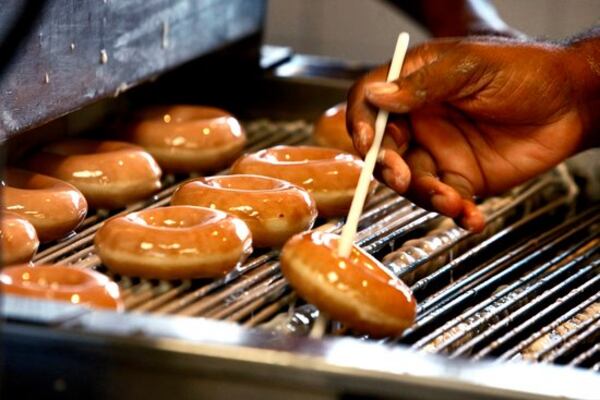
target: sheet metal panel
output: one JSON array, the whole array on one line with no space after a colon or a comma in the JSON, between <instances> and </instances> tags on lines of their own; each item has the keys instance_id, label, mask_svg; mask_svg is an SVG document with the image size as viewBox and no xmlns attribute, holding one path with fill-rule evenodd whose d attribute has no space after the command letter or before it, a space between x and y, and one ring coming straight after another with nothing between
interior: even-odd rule
<instances>
[{"instance_id":1,"label":"sheet metal panel","mask_svg":"<svg viewBox=\"0 0 600 400\"><path fill-rule=\"evenodd\" d=\"M6 140L9 136L53 119L102 98L115 96L133 86L162 72L261 30L266 4L265 0L52 0L47 2L35 24L0 79L0 141ZM5 32L16 20L19 13L14 11L26 2L13 1L0 8L0 24Z\"/></svg>"}]
</instances>

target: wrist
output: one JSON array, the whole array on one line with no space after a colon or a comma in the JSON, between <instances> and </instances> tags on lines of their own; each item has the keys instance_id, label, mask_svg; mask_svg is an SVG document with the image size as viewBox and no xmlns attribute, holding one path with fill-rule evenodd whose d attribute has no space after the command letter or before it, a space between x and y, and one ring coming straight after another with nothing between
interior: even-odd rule
<instances>
[{"instance_id":1,"label":"wrist","mask_svg":"<svg viewBox=\"0 0 600 400\"><path fill-rule=\"evenodd\" d=\"M571 83L574 92L573 94L579 105L583 121L584 139L583 147L588 148L600 145L600 38L592 36L581 38L577 38L567 43L565 47L565 65L571 78Z\"/></svg>"}]
</instances>

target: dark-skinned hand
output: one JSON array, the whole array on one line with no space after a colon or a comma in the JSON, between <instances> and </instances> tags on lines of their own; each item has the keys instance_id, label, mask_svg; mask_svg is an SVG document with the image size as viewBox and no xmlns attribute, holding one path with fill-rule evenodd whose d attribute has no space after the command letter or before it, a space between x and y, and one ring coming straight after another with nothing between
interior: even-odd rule
<instances>
[{"instance_id":1,"label":"dark-skinned hand","mask_svg":"<svg viewBox=\"0 0 600 400\"><path fill-rule=\"evenodd\" d=\"M400 79L392 83L384 83L388 67L383 66L366 75L353 86L348 97L347 124L357 150L364 156L372 142L377 107L391 112L379 159L378 174L390 187L421 206L454 218L461 226L479 232L486 222L474 203L474 197L500 193L551 168L580 149L590 125L590 110L582 94L584 90L575 78L579 63L567 47L494 38L436 40L413 48L407 55Z\"/></svg>"}]
</instances>

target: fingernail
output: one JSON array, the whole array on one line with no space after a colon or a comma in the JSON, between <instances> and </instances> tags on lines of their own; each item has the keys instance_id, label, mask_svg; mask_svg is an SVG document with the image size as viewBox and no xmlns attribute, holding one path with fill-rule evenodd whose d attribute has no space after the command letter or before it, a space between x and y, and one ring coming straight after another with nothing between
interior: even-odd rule
<instances>
[{"instance_id":1,"label":"fingernail","mask_svg":"<svg viewBox=\"0 0 600 400\"><path fill-rule=\"evenodd\" d=\"M368 94L377 95L382 95L389 94L397 92L399 88L396 84L392 83L384 82L376 82L378 83L373 83L366 86L366 90Z\"/></svg>"},{"instance_id":2,"label":"fingernail","mask_svg":"<svg viewBox=\"0 0 600 400\"><path fill-rule=\"evenodd\" d=\"M396 174L394 180L397 190L401 190L404 191L407 186L408 186L406 180L400 176Z\"/></svg>"},{"instance_id":3,"label":"fingernail","mask_svg":"<svg viewBox=\"0 0 600 400\"><path fill-rule=\"evenodd\" d=\"M377 162L379 163L383 163L384 161L385 155L385 151L387 151L383 149L378 153Z\"/></svg>"},{"instance_id":4,"label":"fingernail","mask_svg":"<svg viewBox=\"0 0 600 400\"><path fill-rule=\"evenodd\" d=\"M365 151L367 151L369 147L370 143L369 142L369 127L365 124L361 124L359 128L358 133L359 144L361 148Z\"/></svg>"},{"instance_id":5,"label":"fingernail","mask_svg":"<svg viewBox=\"0 0 600 400\"><path fill-rule=\"evenodd\" d=\"M360 139L360 144L362 151L366 154L368 151L370 147L370 144L366 135L362 135Z\"/></svg>"}]
</instances>

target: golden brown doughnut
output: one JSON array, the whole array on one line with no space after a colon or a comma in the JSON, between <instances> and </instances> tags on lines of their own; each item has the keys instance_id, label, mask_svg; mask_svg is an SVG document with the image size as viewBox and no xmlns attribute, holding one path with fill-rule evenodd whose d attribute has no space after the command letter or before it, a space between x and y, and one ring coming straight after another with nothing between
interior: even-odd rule
<instances>
[{"instance_id":1,"label":"golden brown doughnut","mask_svg":"<svg viewBox=\"0 0 600 400\"><path fill-rule=\"evenodd\" d=\"M313 138L316 144L323 147L335 148L353 154L358 154L353 144L352 139L346 127L346 103L340 103L326 110L323 115L319 118L315 124L313 134Z\"/></svg>"},{"instance_id":2,"label":"golden brown doughnut","mask_svg":"<svg viewBox=\"0 0 600 400\"><path fill-rule=\"evenodd\" d=\"M108 277L93 271L58 265L41 265L37 266L22 265L4 268L0 273L0 292L7 294L41 298L51 300L65 301L76 304L97 308L104 308L118 310L123 308L118 286L115 282L110 281Z\"/></svg>"},{"instance_id":3,"label":"golden brown doughnut","mask_svg":"<svg viewBox=\"0 0 600 400\"><path fill-rule=\"evenodd\" d=\"M165 170L176 172L214 172L226 167L239 156L246 142L246 135L238 120L224 110L212 107L185 105L170 106L149 108L140 114L127 130L127 139L145 148Z\"/></svg>"},{"instance_id":4,"label":"golden brown doughnut","mask_svg":"<svg viewBox=\"0 0 600 400\"><path fill-rule=\"evenodd\" d=\"M139 147L125 142L109 141L99 141L83 139L72 139L49 145L30 158L28 162L29 168L69 182L82 192L91 206L97 208L119 208L144 198L157 191L161 186L160 180L161 172L160 168L151 155Z\"/></svg>"},{"instance_id":5,"label":"golden brown doughnut","mask_svg":"<svg viewBox=\"0 0 600 400\"><path fill-rule=\"evenodd\" d=\"M222 211L192 206L172 206L145 210L110 219L100 228L95 238L96 250L103 263L114 272L124 275L163 279L180 279L222 276L240 264L252 252L252 242L250 230L243 221Z\"/></svg>"},{"instance_id":6,"label":"golden brown doughnut","mask_svg":"<svg viewBox=\"0 0 600 400\"><path fill-rule=\"evenodd\" d=\"M253 175L225 175L194 179L181 185L174 194L171 201L171 205L192 205L218 209L234 215L246 222L252 233L254 247L275 247L280 246L294 234L311 228L317 216L317 212L315 202L308 192L288 182L269 177Z\"/></svg>"},{"instance_id":7,"label":"golden brown doughnut","mask_svg":"<svg viewBox=\"0 0 600 400\"><path fill-rule=\"evenodd\" d=\"M363 163L359 158L339 150L309 146L277 146L242 156L231 167L232 174L249 174L269 176L288 181L305 189L315 198L320 217L334 217L346 215L350 207Z\"/></svg>"},{"instance_id":8,"label":"golden brown doughnut","mask_svg":"<svg viewBox=\"0 0 600 400\"><path fill-rule=\"evenodd\" d=\"M375 259L355 245L349 257L340 257L337 252L339 236L331 233L312 231L296 235L284 245L281 255L281 269L287 279L300 296L330 315L334 319L342 322L352 329L378 337L398 335L414 322L416 311L416 302L409 288Z\"/></svg>"},{"instance_id":9,"label":"golden brown doughnut","mask_svg":"<svg viewBox=\"0 0 600 400\"><path fill-rule=\"evenodd\" d=\"M14 213L26 219L35 227L38 237L42 242L59 239L66 236L80 225L87 212L87 203L84 197L75 187L61 180L40 174L13 168L7 168L2 190L4 210Z\"/></svg>"},{"instance_id":10,"label":"golden brown doughnut","mask_svg":"<svg viewBox=\"0 0 600 400\"><path fill-rule=\"evenodd\" d=\"M2 266L20 263L25 263L30 261L38 249L39 241L34 226L24 218L16 214L8 212L4 212L1 216L0 227L0 240L1 262Z\"/></svg>"}]
</instances>

